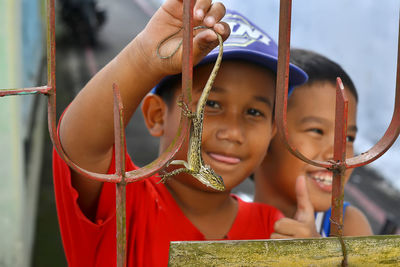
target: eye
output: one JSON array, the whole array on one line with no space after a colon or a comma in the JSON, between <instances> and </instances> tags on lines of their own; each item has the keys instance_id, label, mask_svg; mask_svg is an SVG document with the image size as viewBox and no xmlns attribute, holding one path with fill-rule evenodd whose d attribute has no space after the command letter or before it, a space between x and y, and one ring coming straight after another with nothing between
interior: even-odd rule
<instances>
[{"instance_id":1,"label":"eye","mask_svg":"<svg viewBox=\"0 0 400 267\"><path fill-rule=\"evenodd\" d=\"M260 111L256 109L252 108L251 108L247 110L247 114L255 117L260 117L260 116L264 117L264 114Z\"/></svg>"},{"instance_id":2,"label":"eye","mask_svg":"<svg viewBox=\"0 0 400 267\"><path fill-rule=\"evenodd\" d=\"M311 128L306 130L308 131L306 132L316 133L314 134L323 135L324 133L324 131L322 129L318 128Z\"/></svg>"},{"instance_id":3,"label":"eye","mask_svg":"<svg viewBox=\"0 0 400 267\"><path fill-rule=\"evenodd\" d=\"M349 143L353 143L355 140L355 136L348 135L346 138L346 142Z\"/></svg>"},{"instance_id":4,"label":"eye","mask_svg":"<svg viewBox=\"0 0 400 267\"><path fill-rule=\"evenodd\" d=\"M206 102L206 106L212 108L216 108L214 109L220 108L220 104L216 101L211 100L207 100Z\"/></svg>"}]
</instances>

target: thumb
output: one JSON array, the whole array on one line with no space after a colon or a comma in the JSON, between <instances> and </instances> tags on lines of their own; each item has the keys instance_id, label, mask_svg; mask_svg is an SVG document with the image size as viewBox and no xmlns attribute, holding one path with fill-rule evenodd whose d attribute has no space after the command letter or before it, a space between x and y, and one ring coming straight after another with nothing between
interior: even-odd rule
<instances>
[{"instance_id":1,"label":"thumb","mask_svg":"<svg viewBox=\"0 0 400 267\"><path fill-rule=\"evenodd\" d=\"M309 197L308 191L305 178L304 176L299 176L296 181L296 188L297 206L297 210L295 215L294 218L298 221L306 223L307 222L314 222L314 208Z\"/></svg>"}]
</instances>

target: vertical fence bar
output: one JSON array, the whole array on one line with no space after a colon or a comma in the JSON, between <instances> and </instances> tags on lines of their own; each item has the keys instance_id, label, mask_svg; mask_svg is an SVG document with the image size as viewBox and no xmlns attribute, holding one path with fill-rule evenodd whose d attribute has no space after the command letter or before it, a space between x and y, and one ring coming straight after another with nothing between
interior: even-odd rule
<instances>
[{"instance_id":1,"label":"vertical fence bar","mask_svg":"<svg viewBox=\"0 0 400 267\"><path fill-rule=\"evenodd\" d=\"M125 163L125 138L123 114L123 105L119 89L117 85L113 83L114 109L114 132L115 154L115 158L116 174L120 177L120 181L116 185L116 225L117 247L117 267L126 267L126 243L127 245L126 236L126 196Z\"/></svg>"},{"instance_id":2,"label":"vertical fence bar","mask_svg":"<svg viewBox=\"0 0 400 267\"><path fill-rule=\"evenodd\" d=\"M276 105L275 112L275 118L277 125L277 129L281 136L285 136L288 141L288 135L286 123L287 109L287 102L289 74L290 46L291 18L291 10L292 0L281 0L280 3L279 26L278 51L277 79Z\"/></svg>"},{"instance_id":3,"label":"vertical fence bar","mask_svg":"<svg viewBox=\"0 0 400 267\"><path fill-rule=\"evenodd\" d=\"M56 51L55 40L55 0L47 0L47 20L48 18L47 27L47 77L48 81L47 85L49 89L47 94L48 98L48 126L50 137L53 143L54 144L58 143L56 121L57 121L56 114L56 80L55 73L56 69L55 62L55 55Z\"/></svg>"},{"instance_id":4,"label":"vertical fence bar","mask_svg":"<svg viewBox=\"0 0 400 267\"><path fill-rule=\"evenodd\" d=\"M342 236L343 220L343 210L345 169L346 170L345 162L346 158L346 143L347 127L348 107L348 103L343 84L340 78L338 76L336 87L336 106L335 123L334 146L333 156L334 164L332 168L333 175L332 192L332 205L331 228L331 236Z\"/></svg>"},{"instance_id":5,"label":"vertical fence bar","mask_svg":"<svg viewBox=\"0 0 400 267\"><path fill-rule=\"evenodd\" d=\"M186 97L185 101L190 104L192 100L191 91L192 91L193 73L192 68L193 70L193 56L192 58L193 52L193 16L194 0L184 0L183 11L183 45L182 50L183 48L182 55L182 91L185 91L184 97Z\"/></svg>"},{"instance_id":6,"label":"vertical fence bar","mask_svg":"<svg viewBox=\"0 0 400 267\"><path fill-rule=\"evenodd\" d=\"M47 15L48 19L47 28L47 55L48 81L48 85L52 93L55 93L56 80L55 77L55 54L56 50L55 41L55 0L48 0L47 3L48 7L48 11Z\"/></svg>"}]
</instances>

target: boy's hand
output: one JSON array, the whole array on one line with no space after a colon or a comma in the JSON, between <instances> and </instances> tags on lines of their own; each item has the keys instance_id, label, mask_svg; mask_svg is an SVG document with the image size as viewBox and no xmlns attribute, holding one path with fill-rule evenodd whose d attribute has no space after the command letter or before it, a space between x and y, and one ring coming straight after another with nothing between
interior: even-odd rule
<instances>
[{"instance_id":1,"label":"boy's hand","mask_svg":"<svg viewBox=\"0 0 400 267\"><path fill-rule=\"evenodd\" d=\"M274 230L275 232L271 235L271 239L281 239L300 238L317 237L321 237L316 230L315 221L314 209L309 197L304 175L297 178L296 184L297 206L297 210L294 219L288 218L283 218L277 221L274 226Z\"/></svg>"},{"instance_id":2,"label":"boy's hand","mask_svg":"<svg viewBox=\"0 0 400 267\"><path fill-rule=\"evenodd\" d=\"M167 0L153 16L144 30L137 37L135 42L137 46L131 49L139 49L142 55L149 66L150 72L154 75L164 76L181 72L181 67L182 47L178 50L176 54L170 58L166 59L160 59L156 53L158 45L167 38L182 29L183 25L182 21L183 15L183 0ZM211 0L196 0L193 12L193 21L194 27L201 25L212 28L222 36L225 41L229 35L230 31L228 24L219 21L225 16L225 6L221 3L211 3ZM193 32L193 55L194 65L196 64L214 48L218 45L217 35L210 29L200 29ZM163 43L159 50L161 56L168 56L177 48L182 38L182 30L180 33Z\"/></svg>"}]
</instances>

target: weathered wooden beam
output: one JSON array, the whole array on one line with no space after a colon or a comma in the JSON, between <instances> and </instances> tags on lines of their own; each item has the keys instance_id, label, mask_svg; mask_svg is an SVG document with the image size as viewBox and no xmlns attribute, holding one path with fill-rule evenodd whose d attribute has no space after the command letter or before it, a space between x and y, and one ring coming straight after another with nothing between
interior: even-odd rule
<instances>
[{"instance_id":1,"label":"weathered wooden beam","mask_svg":"<svg viewBox=\"0 0 400 267\"><path fill-rule=\"evenodd\" d=\"M169 266L340 266L342 259L342 249L338 238L332 237L328 238L279 240L222 241L197 241L171 242ZM347 250L348 266L400 266L400 235L389 235L387 236L349 237L343 237Z\"/></svg>"}]
</instances>

